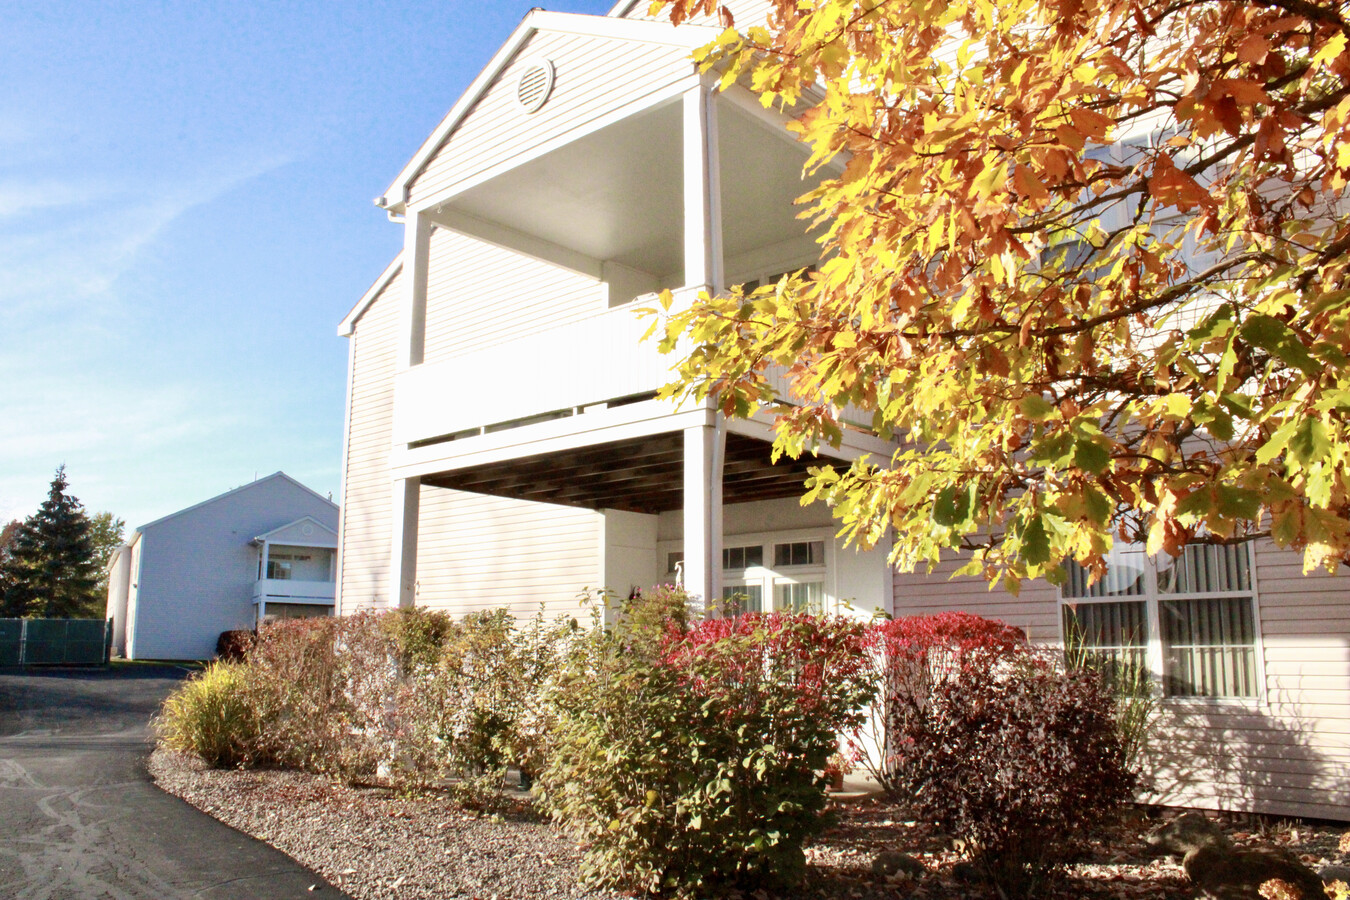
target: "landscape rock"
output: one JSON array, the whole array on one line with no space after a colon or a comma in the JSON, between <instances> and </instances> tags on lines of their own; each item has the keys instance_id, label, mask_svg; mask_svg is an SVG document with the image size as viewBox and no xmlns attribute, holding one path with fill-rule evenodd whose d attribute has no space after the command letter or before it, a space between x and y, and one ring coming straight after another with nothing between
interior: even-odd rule
<instances>
[{"instance_id":1,"label":"landscape rock","mask_svg":"<svg viewBox=\"0 0 1350 900\"><path fill-rule=\"evenodd\" d=\"M1307 900L1320 900L1325 896L1321 878L1309 868L1287 854L1275 850L1237 848L1218 825L1199 813L1187 813L1157 827L1147 835L1146 842L1158 852L1182 856L1182 866L1191 882L1200 890L1201 895L1212 900L1259 900L1261 884L1274 880L1283 881Z\"/></svg>"},{"instance_id":2,"label":"landscape rock","mask_svg":"<svg viewBox=\"0 0 1350 900\"><path fill-rule=\"evenodd\" d=\"M872 870L875 874L886 877L895 876L902 876L913 879L918 879L927 873L927 868L921 861L910 855L902 852L887 850L877 855L872 864Z\"/></svg>"}]
</instances>

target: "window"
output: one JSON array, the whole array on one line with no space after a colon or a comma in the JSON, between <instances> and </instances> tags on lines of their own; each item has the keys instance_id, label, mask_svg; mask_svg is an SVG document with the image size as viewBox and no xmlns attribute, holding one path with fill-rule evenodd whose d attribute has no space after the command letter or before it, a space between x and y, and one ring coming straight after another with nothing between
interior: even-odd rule
<instances>
[{"instance_id":1,"label":"window","mask_svg":"<svg viewBox=\"0 0 1350 900\"><path fill-rule=\"evenodd\" d=\"M735 616L751 612L761 612L763 608L763 583L748 583L746 584L724 584L723 589L723 601L719 609L721 616Z\"/></svg>"},{"instance_id":2,"label":"window","mask_svg":"<svg viewBox=\"0 0 1350 900\"><path fill-rule=\"evenodd\" d=\"M739 570L754 567L763 567L764 554L762 545L751 545L749 546L729 547L723 549L723 570Z\"/></svg>"},{"instance_id":3,"label":"window","mask_svg":"<svg viewBox=\"0 0 1350 900\"><path fill-rule=\"evenodd\" d=\"M292 563L288 560L269 559L268 564L268 578L278 580L290 580L292 576Z\"/></svg>"},{"instance_id":4,"label":"window","mask_svg":"<svg viewBox=\"0 0 1350 900\"><path fill-rule=\"evenodd\" d=\"M774 606L776 611L819 614L824 614L823 583L818 581L800 582L783 579L777 579L774 586Z\"/></svg>"},{"instance_id":5,"label":"window","mask_svg":"<svg viewBox=\"0 0 1350 900\"><path fill-rule=\"evenodd\" d=\"M775 544L774 567L795 566L824 566L824 541L812 541Z\"/></svg>"},{"instance_id":6,"label":"window","mask_svg":"<svg viewBox=\"0 0 1350 900\"><path fill-rule=\"evenodd\" d=\"M1137 546L1114 549L1109 557L1107 574L1096 584L1088 587L1086 570L1070 563L1062 596L1065 644L1106 665L1145 665L1160 678L1164 694L1170 697L1250 698L1259 696L1254 598L1251 574L1251 549L1245 545L1191 545L1176 560L1164 554L1152 561Z\"/></svg>"},{"instance_id":7,"label":"window","mask_svg":"<svg viewBox=\"0 0 1350 900\"><path fill-rule=\"evenodd\" d=\"M799 611L823 614L833 609L832 598L828 596L827 541L822 538L810 539L811 532L796 532L782 537L802 537L808 539L775 541L772 534L731 536L722 551L721 590L715 602L708 605L711 614L734 616L750 612ZM668 573L683 582L684 551L677 546L668 544L660 548L660 559L664 560Z\"/></svg>"}]
</instances>

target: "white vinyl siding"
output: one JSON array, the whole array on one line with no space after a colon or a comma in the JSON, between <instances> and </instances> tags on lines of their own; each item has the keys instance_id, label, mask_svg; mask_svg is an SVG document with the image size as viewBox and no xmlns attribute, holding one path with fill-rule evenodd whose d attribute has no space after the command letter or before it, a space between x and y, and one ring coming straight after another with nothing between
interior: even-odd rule
<instances>
[{"instance_id":1,"label":"white vinyl siding","mask_svg":"<svg viewBox=\"0 0 1350 900\"><path fill-rule=\"evenodd\" d=\"M1058 589L1045 581L1024 582L1018 597L999 589L992 590L982 578L967 576L952 578L954 574L967 560L953 555L945 557L932 572L894 573L893 603L895 616L929 615L956 610L1002 621L1023 631L1033 643L1054 644L1060 640Z\"/></svg>"},{"instance_id":2,"label":"white vinyl siding","mask_svg":"<svg viewBox=\"0 0 1350 900\"><path fill-rule=\"evenodd\" d=\"M544 603L551 613L576 612L576 597L583 588L600 585L600 514L585 510L423 487L420 496L416 603L458 614L505 605L518 614L531 615ZM354 323L351 404L341 541L342 614L386 607L392 530L390 457L397 330L404 283L400 272ZM533 327L536 311L546 316L556 295L534 294L533 273L553 268L446 231L435 233L430 273L441 276L440 289L427 303L427 357L457 352L503 331L506 324ZM595 282L590 282L589 298L597 303ZM567 299L559 304L567 315ZM501 273L514 273L510 282Z\"/></svg>"},{"instance_id":3,"label":"white vinyl siding","mask_svg":"<svg viewBox=\"0 0 1350 900\"><path fill-rule=\"evenodd\" d=\"M587 124L625 105L667 88L696 72L688 51L679 47L540 31L530 39L418 173L409 188L409 202L415 204L487 171L508 167L516 157L561 136L585 132ZM516 101L517 80L524 62L537 57L549 58L555 65L555 84L550 98L540 110L530 115Z\"/></svg>"},{"instance_id":4,"label":"white vinyl siding","mask_svg":"<svg viewBox=\"0 0 1350 900\"><path fill-rule=\"evenodd\" d=\"M764 26L772 4L767 0L722 0L721 4L730 10L735 20L735 24L738 30L744 32L751 26ZM645 0L638 0L621 16L628 19L669 20L667 15L652 16L648 13L649 3ZM700 13L689 20L690 24L710 26L716 26L721 24L719 16Z\"/></svg>"},{"instance_id":5,"label":"white vinyl siding","mask_svg":"<svg viewBox=\"0 0 1350 900\"><path fill-rule=\"evenodd\" d=\"M402 271L394 277L355 323L350 378L350 404L340 540L340 608L336 612L344 615L367 609L378 609L387 607L391 537L391 510L392 488L389 471L393 413L395 352L399 321L398 312L405 285Z\"/></svg>"},{"instance_id":6,"label":"white vinyl siding","mask_svg":"<svg viewBox=\"0 0 1350 900\"><path fill-rule=\"evenodd\" d=\"M417 605L444 610L456 615L479 610L506 607L518 616L533 616L543 605L546 616L581 613L577 598L584 588L599 588L602 582L600 549L603 538L603 516L595 511L552 504L536 503L424 486L421 491L417 569Z\"/></svg>"},{"instance_id":7,"label":"white vinyl siding","mask_svg":"<svg viewBox=\"0 0 1350 900\"><path fill-rule=\"evenodd\" d=\"M307 515L331 528L337 525L338 509L327 500L281 473L261 478L140 528L139 555L133 574L136 585L133 630L135 645L128 649L135 659L208 659L215 655L217 640L222 631L253 628L256 610L251 600L258 577L258 550L250 540Z\"/></svg>"},{"instance_id":8,"label":"white vinyl siding","mask_svg":"<svg viewBox=\"0 0 1350 900\"><path fill-rule=\"evenodd\" d=\"M424 354L424 363L434 363L535 332L548 330L604 309L600 282L503 248L440 228L432 232L429 262Z\"/></svg>"}]
</instances>

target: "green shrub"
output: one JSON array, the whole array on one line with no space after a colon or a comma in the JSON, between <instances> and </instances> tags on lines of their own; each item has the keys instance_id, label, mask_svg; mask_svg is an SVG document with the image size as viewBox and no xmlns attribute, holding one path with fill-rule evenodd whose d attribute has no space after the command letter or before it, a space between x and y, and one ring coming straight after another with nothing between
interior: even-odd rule
<instances>
[{"instance_id":1,"label":"green shrub","mask_svg":"<svg viewBox=\"0 0 1350 900\"><path fill-rule=\"evenodd\" d=\"M794 884L804 871L803 843L822 828L826 783L821 772L837 749L837 733L856 724L873 688L866 674L862 624L841 619L757 614L730 620L712 620L688 631L668 621L661 642L649 639L659 624L642 615L629 618L639 629L597 633L573 661L554 696L559 710L555 744L539 780L542 801L556 820L577 832L587 846L582 873L592 883L701 896L720 890Z\"/></svg>"},{"instance_id":2,"label":"green shrub","mask_svg":"<svg viewBox=\"0 0 1350 900\"><path fill-rule=\"evenodd\" d=\"M552 717L542 697L557 672L567 641L575 630L569 621L547 623L541 612L522 626L507 610L477 612L451 623L440 642L440 652L433 665L417 668L398 689L391 719L395 764L391 773L394 780L414 786L449 777L477 780L481 783L500 778L507 766L517 763L528 769L537 768Z\"/></svg>"},{"instance_id":3,"label":"green shrub","mask_svg":"<svg viewBox=\"0 0 1350 900\"><path fill-rule=\"evenodd\" d=\"M257 707L250 679L250 670L245 664L216 662L189 678L165 700L156 724L160 739L170 748L197 756L213 767L245 767L261 761L265 714Z\"/></svg>"},{"instance_id":4,"label":"green shrub","mask_svg":"<svg viewBox=\"0 0 1350 900\"><path fill-rule=\"evenodd\" d=\"M408 674L426 671L434 667L440 658L447 641L455 631L455 624L451 616L441 611L418 607L405 607L382 614L375 619L380 628L392 643L393 650L404 673Z\"/></svg>"},{"instance_id":5,"label":"green shrub","mask_svg":"<svg viewBox=\"0 0 1350 900\"><path fill-rule=\"evenodd\" d=\"M974 861L1004 896L1033 896L1039 882L1067 859L1076 841L1130 798L1134 780L1126 768L1112 694L1097 673L1082 670L1065 672L1052 659L1027 653L1011 660L997 653L969 658L960 675L937 684L927 709L907 722L894 773L900 789L912 799L919 815L965 843Z\"/></svg>"}]
</instances>

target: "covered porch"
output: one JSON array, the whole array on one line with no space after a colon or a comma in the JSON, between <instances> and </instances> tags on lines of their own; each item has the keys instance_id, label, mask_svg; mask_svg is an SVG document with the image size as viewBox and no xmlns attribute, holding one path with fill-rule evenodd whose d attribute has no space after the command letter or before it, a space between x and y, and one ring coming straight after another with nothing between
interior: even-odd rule
<instances>
[{"instance_id":1,"label":"covered porch","mask_svg":"<svg viewBox=\"0 0 1350 900\"><path fill-rule=\"evenodd\" d=\"M255 627L270 619L332 615L336 594L336 562L338 538L336 532L311 517L307 516L252 538L251 542L258 550L258 576L252 591Z\"/></svg>"},{"instance_id":2,"label":"covered porch","mask_svg":"<svg viewBox=\"0 0 1350 900\"><path fill-rule=\"evenodd\" d=\"M871 609L884 609L889 603L884 550L859 554L838 545L829 511L820 504L804 511L798 503L809 468L829 463L842 466L861 454L886 455L886 443L861 431L848 430L841 448L823 448L819 455L771 462L771 430L767 421L729 421L707 407L642 417L644 403L581 416L589 430L581 435L569 430L579 424L553 420L464 441L412 449L399 456L395 494L396 587L411 605L417 582L418 506L427 487L592 510L601 515L601 580L620 595L632 588L677 580L706 604L716 604L733 594L745 594L757 609L798 608L828 611L822 601L866 596Z\"/></svg>"},{"instance_id":3,"label":"covered porch","mask_svg":"<svg viewBox=\"0 0 1350 900\"><path fill-rule=\"evenodd\" d=\"M763 109L748 91L737 87L718 93L701 77L675 91L647 98L567 133L566 140L546 144L420 200L405 212L404 292L395 380L394 444L408 446L476 437L487 432L651 397L669 378L670 359L642 337L650 322L636 314L662 290L673 291L677 306L691 302L700 291L718 291L734 283L764 283L819 262L819 248L798 215L795 198L813 185L800 174L808 152L785 128L786 117ZM594 281L597 291L590 311L569 320L533 322L527 310L506 310L500 329L471 348L448 355L428 350L428 334L448 326L427 319L432 229L442 229L509 250ZM539 295L536 308L546 309L551 298Z\"/></svg>"}]
</instances>

